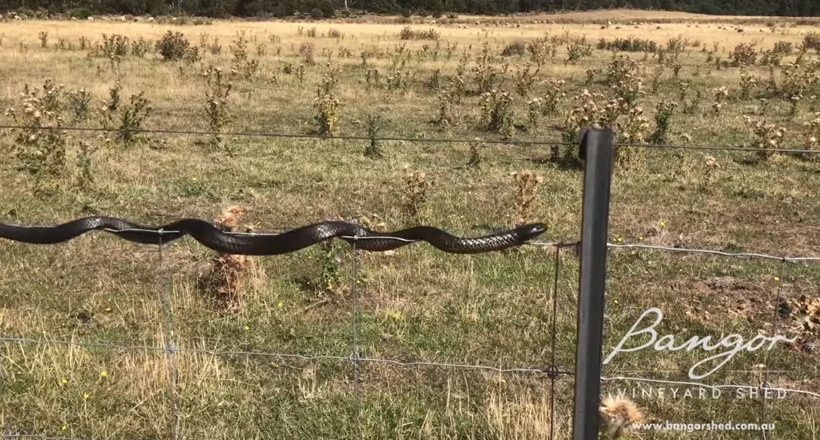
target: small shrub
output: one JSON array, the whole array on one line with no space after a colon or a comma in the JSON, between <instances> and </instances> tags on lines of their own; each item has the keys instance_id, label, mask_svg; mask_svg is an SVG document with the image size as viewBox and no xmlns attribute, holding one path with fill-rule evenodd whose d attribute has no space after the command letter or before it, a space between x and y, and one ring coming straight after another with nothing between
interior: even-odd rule
<instances>
[{"instance_id":1,"label":"small shrub","mask_svg":"<svg viewBox=\"0 0 820 440\"><path fill-rule=\"evenodd\" d=\"M804 37L802 44L803 47L809 50L814 50L820 53L820 35L816 32L811 32Z\"/></svg>"},{"instance_id":2,"label":"small shrub","mask_svg":"<svg viewBox=\"0 0 820 440\"><path fill-rule=\"evenodd\" d=\"M150 51L153 45L152 45L150 40L147 40L141 37L137 40L132 42L131 53L134 56L138 57L142 57Z\"/></svg>"},{"instance_id":3,"label":"small shrub","mask_svg":"<svg viewBox=\"0 0 820 440\"><path fill-rule=\"evenodd\" d=\"M403 178L404 183L403 190L403 209L408 218L417 223L423 223L423 209L426 204L428 197L428 192L434 183L426 179L426 172L413 170L408 164L404 168L405 172Z\"/></svg>"},{"instance_id":4,"label":"small shrub","mask_svg":"<svg viewBox=\"0 0 820 440\"><path fill-rule=\"evenodd\" d=\"M568 54L567 58L564 62L565 65L571 64L574 65L580 60L584 57L590 56L592 52L592 48L591 45L583 43L573 43L568 46Z\"/></svg>"},{"instance_id":5,"label":"small shrub","mask_svg":"<svg viewBox=\"0 0 820 440\"><path fill-rule=\"evenodd\" d=\"M757 57L757 52L755 49L753 44L747 43L740 43L735 47L730 55L733 65L739 67L754 65Z\"/></svg>"},{"instance_id":6,"label":"small shrub","mask_svg":"<svg viewBox=\"0 0 820 440\"><path fill-rule=\"evenodd\" d=\"M719 88L713 89L713 92L715 100L712 106L713 110L717 116L720 114L728 98L728 89L725 87L721 87Z\"/></svg>"},{"instance_id":7,"label":"small shrub","mask_svg":"<svg viewBox=\"0 0 820 440\"><path fill-rule=\"evenodd\" d=\"M81 191L89 191L95 184L92 167L92 156L97 151L97 147L92 147L86 142L80 140L76 158L77 174L75 180L75 186Z\"/></svg>"},{"instance_id":8,"label":"small shrub","mask_svg":"<svg viewBox=\"0 0 820 440\"><path fill-rule=\"evenodd\" d=\"M656 127L654 132L650 137L650 142L656 144L667 144L668 136L670 130L672 117L676 108L678 107L678 104L674 102L660 102L657 106L657 112L655 118Z\"/></svg>"},{"instance_id":9,"label":"small shrub","mask_svg":"<svg viewBox=\"0 0 820 440\"><path fill-rule=\"evenodd\" d=\"M682 112L689 115L694 114L697 112L700 106L702 98L702 94L701 90L697 89L693 98L689 99L683 100L683 108Z\"/></svg>"},{"instance_id":10,"label":"small shrub","mask_svg":"<svg viewBox=\"0 0 820 440\"><path fill-rule=\"evenodd\" d=\"M299 49L299 53L303 58L305 64L310 65L315 64L314 56L315 50L315 46L309 42L305 42L300 45Z\"/></svg>"},{"instance_id":11,"label":"small shrub","mask_svg":"<svg viewBox=\"0 0 820 440\"><path fill-rule=\"evenodd\" d=\"M522 56L526 54L527 50L527 44L522 41L517 41L509 44L502 50L501 55L504 56Z\"/></svg>"},{"instance_id":12,"label":"small shrub","mask_svg":"<svg viewBox=\"0 0 820 440\"><path fill-rule=\"evenodd\" d=\"M120 122L118 133L119 140L126 146L130 146L138 139L139 131L143 130L143 123L153 110L150 106L148 101L144 96L144 92L140 91L137 95L132 95L129 99L129 105L121 109Z\"/></svg>"},{"instance_id":13,"label":"small shrub","mask_svg":"<svg viewBox=\"0 0 820 440\"><path fill-rule=\"evenodd\" d=\"M776 52L772 50L766 50L761 53L760 65L765 66L781 66L783 58L784 54Z\"/></svg>"},{"instance_id":14,"label":"small shrub","mask_svg":"<svg viewBox=\"0 0 820 440\"><path fill-rule=\"evenodd\" d=\"M597 45L598 50L633 52L656 52L658 48L657 42L631 37L625 39L621 38L617 38L611 41L602 38Z\"/></svg>"},{"instance_id":15,"label":"small shrub","mask_svg":"<svg viewBox=\"0 0 820 440\"><path fill-rule=\"evenodd\" d=\"M381 116L374 114L367 114L367 128L370 141L368 145L363 152L364 156L374 159L382 158L383 154L378 144L377 138L382 127L382 120Z\"/></svg>"},{"instance_id":16,"label":"small shrub","mask_svg":"<svg viewBox=\"0 0 820 440\"><path fill-rule=\"evenodd\" d=\"M685 52L686 45L686 41L680 37L676 37L668 40L665 52L669 58L670 63L676 63L681 53Z\"/></svg>"},{"instance_id":17,"label":"small shrub","mask_svg":"<svg viewBox=\"0 0 820 440\"><path fill-rule=\"evenodd\" d=\"M635 61L625 56L619 56L612 60L607 67L606 76L606 83L612 86L616 85L620 82L629 80L637 75L639 67Z\"/></svg>"},{"instance_id":18,"label":"small shrub","mask_svg":"<svg viewBox=\"0 0 820 440\"><path fill-rule=\"evenodd\" d=\"M532 65L530 62L526 62L523 67L518 67L515 76L516 86L516 90L519 95L525 97L528 95L532 86L535 81L540 69L538 68L531 72Z\"/></svg>"},{"instance_id":19,"label":"small shrub","mask_svg":"<svg viewBox=\"0 0 820 440\"><path fill-rule=\"evenodd\" d=\"M23 128L11 130L14 137L13 153L19 164L21 169L34 178L34 196L47 196L59 189L66 171L66 154L68 139L67 133L62 129L63 119L60 113L63 91L63 87L50 80L46 80L42 89L29 89L27 84L20 100L20 111L10 107L5 114L12 117L15 123Z\"/></svg>"},{"instance_id":20,"label":"small shrub","mask_svg":"<svg viewBox=\"0 0 820 440\"><path fill-rule=\"evenodd\" d=\"M205 106L206 115L208 119L210 131L215 132L210 141L214 147L225 150L222 138L219 134L230 121L230 117L228 111L228 98L232 85L225 79L221 70L210 66L203 74L206 81ZM232 149L225 149L230 154L232 153Z\"/></svg>"},{"instance_id":21,"label":"small shrub","mask_svg":"<svg viewBox=\"0 0 820 440\"><path fill-rule=\"evenodd\" d=\"M164 60L182 60L190 50L190 43L182 33L178 32L173 32L169 30L156 44L156 51L162 56Z\"/></svg>"},{"instance_id":22,"label":"small shrub","mask_svg":"<svg viewBox=\"0 0 820 440\"><path fill-rule=\"evenodd\" d=\"M532 99L527 102L527 130L531 131L536 129L538 125L543 114L541 109L543 105L543 98L537 97Z\"/></svg>"},{"instance_id":23,"label":"small shrub","mask_svg":"<svg viewBox=\"0 0 820 440\"><path fill-rule=\"evenodd\" d=\"M120 57L124 57L128 55L129 51L129 39L124 36L115 34L110 36L103 34L102 36L103 42L100 46L98 42L90 55L107 58Z\"/></svg>"},{"instance_id":24,"label":"small shrub","mask_svg":"<svg viewBox=\"0 0 820 440\"><path fill-rule=\"evenodd\" d=\"M758 82L754 76L744 69L740 75L741 99L745 100L749 99L751 92Z\"/></svg>"},{"instance_id":25,"label":"small shrub","mask_svg":"<svg viewBox=\"0 0 820 440\"><path fill-rule=\"evenodd\" d=\"M470 142L469 146L470 148L470 154L467 162L467 166L474 168L480 167L482 160L480 150L483 145L477 142Z\"/></svg>"},{"instance_id":26,"label":"small shrub","mask_svg":"<svg viewBox=\"0 0 820 440\"><path fill-rule=\"evenodd\" d=\"M453 89L448 89L438 94L437 96L439 104L438 109L438 115L435 123L445 128L445 130L451 127L460 125L461 118L461 114L458 110L457 106L458 102L458 98Z\"/></svg>"},{"instance_id":27,"label":"small shrub","mask_svg":"<svg viewBox=\"0 0 820 440\"><path fill-rule=\"evenodd\" d=\"M772 149L778 149L781 141L786 132L785 128L779 127L775 124L767 124L761 120L753 120L747 116L743 117L752 130L755 136L753 143L753 147L758 149L757 154L761 160L765 160L772 156Z\"/></svg>"},{"instance_id":28,"label":"small shrub","mask_svg":"<svg viewBox=\"0 0 820 440\"><path fill-rule=\"evenodd\" d=\"M408 70L402 70L404 71L399 71L394 75L389 75L386 80L387 89L392 91L395 90L405 92L410 89L412 84L414 75Z\"/></svg>"},{"instance_id":29,"label":"small shrub","mask_svg":"<svg viewBox=\"0 0 820 440\"><path fill-rule=\"evenodd\" d=\"M88 119L91 96L86 90L82 89L68 93L67 97L68 105L72 112L75 121L84 121Z\"/></svg>"},{"instance_id":30,"label":"small shrub","mask_svg":"<svg viewBox=\"0 0 820 440\"><path fill-rule=\"evenodd\" d=\"M526 46L527 51L531 54L530 60L540 67L547 61L547 57L551 55L554 59L557 53L557 48L555 43L551 43L549 38L543 37L531 41Z\"/></svg>"},{"instance_id":31,"label":"small shrub","mask_svg":"<svg viewBox=\"0 0 820 440\"><path fill-rule=\"evenodd\" d=\"M237 33L237 37L233 41L230 50L233 56L231 73L242 77L247 80L250 80L257 71L259 66L258 61L249 59L248 50L248 40L245 36L246 32L244 30Z\"/></svg>"},{"instance_id":32,"label":"small shrub","mask_svg":"<svg viewBox=\"0 0 820 440\"><path fill-rule=\"evenodd\" d=\"M484 129L497 132L503 135L506 139L510 139L514 131L514 127L513 122L514 118L513 103L510 93L497 90L493 90L482 94L480 103L481 111L481 124Z\"/></svg>"},{"instance_id":33,"label":"small shrub","mask_svg":"<svg viewBox=\"0 0 820 440\"><path fill-rule=\"evenodd\" d=\"M315 117L317 125L317 133L323 136L327 136L335 134L340 118L340 113L342 105L340 101L331 93L322 94L321 92L314 102L314 106L318 113Z\"/></svg>"},{"instance_id":34,"label":"small shrub","mask_svg":"<svg viewBox=\"0 0 820 440\"><path fill-rule=\"evenodd\" d=\"M791 55L794 49L793 43L788 41L779 41L775 43L775 44L772 50L773 53L781 55Z\"/></svg>"},{"instance_id":35,"label":"small shrub","mask_svg":"<svg viewBox=\"0 0 820 440\"><path fill-rule=\"evenodd\" d=\"M665 70L664 66L659 64L655 68L652 73L651 92L654 94L658 93L658 91L660 84L660 80Z\"/></svg>"},{"instance_id":36,"label":"small shrub","mask_svg":"<svg viewBox=\"0 0 820 440\"><path fill-rule=\"evenodd\" d=\"M222 46L219 44L219 40L218 37L214 37L209 47L209 50L211 54L216 55L221 54L222 50Z\"/></svg>"},{"instance_id":37,"label":"small shrub","mask_svg":"<svg viewBox=\"0 0 820 440\"><path fill-rule=\"evenodd\" d=\"M533 214L537 198L537 194L538 186L545 181L544 177L532 171L527 170L522 172L513 172L512 176L516 184L515 201L512 220L514 225L520 225L533 222L534 220Z\"/></svg>"},{"instance_id":38,"label":"small shrub","mask_svg":"<svg viewBox=\"0 0 820 440\"><path fill-rule=\"evenodd\" d=\"M441 34L436 30L432 28L425 31L417 31L412 29L408 26L406 26L397 34L401 40L439 40Z\"/></svg>"}]
</instances>

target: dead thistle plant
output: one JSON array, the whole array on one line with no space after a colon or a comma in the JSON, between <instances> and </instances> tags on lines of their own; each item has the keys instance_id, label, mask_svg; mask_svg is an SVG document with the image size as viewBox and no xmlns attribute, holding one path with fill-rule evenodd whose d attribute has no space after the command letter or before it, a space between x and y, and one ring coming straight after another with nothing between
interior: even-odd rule
<instances>
[{"instance_id":1,"label":"dead thistle plant","mask_svg":"<svg viewBox=\"0 0 820 440\"><path fill-rule=\"evenodd\" d=\"M544 181L544 177L530 170L526 170L521 172L515 172L511 173L515 181L516 185L515 203L513 215L513 224L518 225L529 223L532 221L532 214L535 208L538 185Z\"/></svg>"},{"instance_id":2,"label":"dead thistle plant","mask_svg":"<svg viewBox=\"0 0 820 440\"><path fill-rule=\"evenodd\" d=\"M210 261L210 270L204 280L207 288L222 308L228 311L238 311L243 307L245 294L246 284L249 278L249 274L253 273L255 268L254 260L246 255L225 254L220 252ZM254 228L248 225L239 226L239 219L248 211L244 206L235 205L226 209L214 222L217 227L226 231L236 231L241 229L250 233Z\"/></svg>"},{"instance_id":3,"label":"dead thistle plant","mask_svg":"<svg viewBox=\"0 0 820 440\"><path fill-rule=\"evenodd\" d=\"M427 180L425 171L412 170L409 164L404 166L405 173L403 178L404 184L404 201L403 208L408 216L418 223L422 223L422 209L427 200L428 190L432 187L433 182Z\"/></svg>"},{"instance_id":4,"label":"dead thistle plant","mask_svg":"<svg viewBox=\"0 0 820 440\"><path fill-rule=\"evenodd\" d=\"M635 403L625 397L620 396L616 397L609 396L603 400L600 408L599 408L602 430L605 435L603 438L614 439L620 438L623 434L624 430L632 426L633 424L642 422L645 416Z\"/></svg>"}]
</instances>

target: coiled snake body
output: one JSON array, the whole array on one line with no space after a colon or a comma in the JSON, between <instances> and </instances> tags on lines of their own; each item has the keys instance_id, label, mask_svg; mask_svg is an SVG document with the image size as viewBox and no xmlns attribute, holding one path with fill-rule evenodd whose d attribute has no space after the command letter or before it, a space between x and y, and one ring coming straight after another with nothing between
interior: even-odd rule
<instances>
[{"instance_id":1,"label":"coiled snake body","mask_svg":"<svg viewBox=\"0 0 820 440\"><path fill-rule=\"evenodd\" d=\"M16 241L35 244L53 244L67 241L93 230L104 230L129 241L145 244L167 244L188 234L205 246L213 250L230 254L257 255L277 255L296 251L335 237L344 240L358 249L369 251L385 251L395 249L414 242L425 241L443 252L458 254L472 254L494 251L518 246L546 231L546 226L541 223L529 224L490 235L473 238L458 237L434 227L422 226L382 233L348 222L330 221L308 225L279 234L245 234L223 231L207 221L188 218L157 228L149 228L114 217L94 216L79 219L52 227L35 227L19 226L0 223L0 237Z\"/></svg>"}]
</instances>

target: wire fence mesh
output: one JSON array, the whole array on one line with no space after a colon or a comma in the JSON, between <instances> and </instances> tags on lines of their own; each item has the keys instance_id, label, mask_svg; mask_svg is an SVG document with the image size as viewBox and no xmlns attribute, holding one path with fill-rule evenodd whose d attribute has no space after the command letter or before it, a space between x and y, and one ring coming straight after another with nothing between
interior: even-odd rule
<instances>
[{"instance_id":1,"label":"wire fence mesh","mask_svg":"<svg viewBox=\"0 0 820 440\"><path fill-rule=\"evenodd\" d=\"M350 354L308 354L261 351L215 350L189 347L175 332L173 299L171 294L169 269L164 254L168 247L162 237L181 231L139 229L108 230L112 233L132 232L155 233L160 237L157 249L159 288L158 297L164 316L163 345L146 343L138 344L107 341L83 341L28 337L22 335L0 334L0 341L6 344L20 344L72 346L117 351L164 352L168 367L169 409L172 415L169 430L175 440L183 438L183 418L179 393L179 375L176 356L181 353L191 353L224 356L266 357L287 360L316 361L334 361L351 364L353 376L352 392L355 397L355 416L358 438L364 438L361 408L363 393L360 374L362 364L381 364L407 368L433 368L482 371L505 374L528 374L545 377L549 380L549 439L556 439L556 382L561 376L573 377L572 365L560 365L557 353L560 277L562 262L562 250L575 248L577 253L578 242L555 242L532 240L526 245L553 249L552 264L554 271L549 282L551 287L549 308L545 311L550 317L548 346L551 353L543 365L530 365L506 366L422 359L404 360L370 356L362 351L359 315L361 310L358 276L361 264L361 250L357 248L358 240L377 239L402 240L395 237L341 237L353 240L352 252L351 313ZM779 261L779 273L775 304L781 300L789 265L819 263L820 256L775 255L750 252L732 252L694 247L673 247L642 244L608 243L611 250L629 249L677 254L708 255L739 259L758 259ZM171 134L276 137L357 140L373 140L368 136L319 136L276 133L215 133L203 131L143 130L147 132ZM747 385L724 384L718 385L626 375L614 375L600 378L604 383L621 381L693 386L715 389L749 388ZM814 391L770 386L767 368L763 382L757 385L761 390L767 389L820 399L820 394ZM21 433L7 427L2 438L11 439L35 438L69 440L75 437ZM380 137L376 140L391 141L454 143L470 143L476 140L458 139L402 138ZM664 145L622 145L631 147L750 151L755 149ZM564 143L533 141L482 141L486 143L533 145L575 145ZM770 420L767 400L764 396L759 417L761 424ZM235 235L269 236L282 233L278 232L228 232ZM777 333L778 316L775 310L770 325L770 336ZM771 151L791 154L818 153L814 151L785 149ZM104 129L61 126L60 130L104 131ZM17 129L22 127L0 124L0 129Z\"/></svg>"}]
</instances>

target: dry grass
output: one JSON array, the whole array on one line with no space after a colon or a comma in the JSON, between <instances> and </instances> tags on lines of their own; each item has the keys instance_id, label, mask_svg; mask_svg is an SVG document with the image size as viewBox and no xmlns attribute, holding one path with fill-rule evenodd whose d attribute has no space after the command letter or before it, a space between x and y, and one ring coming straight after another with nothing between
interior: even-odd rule
<instances>
[{"instance_id":1,"label":"dry grass","mask_svg":"<svg viewBox=\"0 0 820 440\"><path fill-rule=\"evenodd\" d=\"M610 395L603 399L600 409L602 420L602 425L609 438L620 438L625 430L629 428L634 424L644 422L644 416L642 412L634 402L627 398L621 396L615 397Z\"/></svg>"},{"instance_id":2,"label":"dry grass","mask_svg":"<svg viewBox=\"0 0 820 440\"><path fill-rule=\"evenodd\" d=\"M216 218L222 206L242 206L221 216L223 223L254 223L254 230L284 230L329 218L366 219L381 231L399 229L418 222L475 235L525 219L549 224L544 240L571 241L579 234L582 174L570 161L554 160L549 147L516 145L516 139L562 140L567 113L586 100L603 110L616 91L604 82L613 54L594 48L598 40L637 36L664 45L677 36L689 43L679 57L678 79L666 65L656 93L642 93L635 99L652 130L658 103L678 102L667 135L669 143L748 147L758 141L743 116L787 129L779 145L803 148L810 135L812 89L806 92L795 116L786 100L771 96L765 117L758 115L769 68L755 64L747 70L759 80L749 99L740 99L740 68L710 69L717 57L727 61L736 43L758 41L757 49L771 49L779 40L799 44L809 27L785 25L771 31L764 24L678 14L613 11L542 17L504 23L463 16L454 24L411 23L413 30L437 29L440 40L399 40L402 23L216 22L208 27L141 23L4 21L0 54L0 108L16 107L25 85L40 87L47 78L91 94L91 118L70 125L100 126L99 109L119 79L123 104L142 90L154 109L143 125L146 129L207 130L205 69L211 65L229 73L236 62L230 48L239 31L246 31L248 59L260 63L250 78L232 75L226 131L248 130L306 134L317 130L315 100L319 87L329 87L339 103L338 134L366 135L371 115L380 115L382 136L477 139L473 144L379 141L382 159L363 155L370 142L223 136L224 151L212 149L206 136L153 134L129 147L93 133L70 132L68 160L73 165L80 140L100 149L91 158L95 187L33 198L32 179L17 168L13 132L1 132L0 221L45 225L99 212L157 226L183 217ZM30 338L83 343L105 341L142 348L127 350L4 341L0 350L0 426L9 431L90 438L169 438L174 427L161 293L171 298L175 335L181 429L186 438L357 438L360 425L364 439L522 439L569 438L573 378L556 378L556 420L550 419L550 381L540 376L363 363L359 397L352 390L352 288L357 288L361 349L364 356L515 367L551 365L552 300L557 301L555 361L562 370L573 369L578 263L571 251L562 252L558 293L552 292L554 249L531 247L487 255L452 256L418 243L386 254L361 254L356 280L346 243L263 259L215 254L187 238L158 252L102 233L47 247L0 241L0 333ZM627 168L619 166L613 182L610 241L812 255L820 247L819 162L803 157L772 155L765 161L741 152L646 149ZM610 253L605 355L647 307L662 307L666 316L657 331L681 336L766 333L777 308L788 299L795 312L778 320L779 332L799 333L806 341L769 352L741 352L707 383L755 383L763 378L752 366L766 363L772 383L818 392L815 315L820 273L814 265L789 265L779 301L780 263L621 250ZM658 399L639 396L633 399L648 420L757 422L759 399ZM169 29L182 32L204 57L194 63L160 61L154 54L111 61L77 49L81 36L99 44L104 33L157 40ZM605 374L687 380L686 371L707 353L648 351L620 356L605 366ZM778 432L800 440L817 437L815 400L791 395L766 406ZM482 130L479 88L482 83L511 93L511 143L481 143L510 134ZM515 76L532 57L498 56L511 42L533 42L547 34L553 37L526 97L518 94ZM529 101L555 90L547 80L566 80L555 113L541 114L528 126ZM439 126L440 93L460 88L466 92L451 103L459 125ZM198 284L203 272L216 276L216 294L234 313L218 314ZM656 56L630 53L646 90L658 62ZM565 65L574 36L594 45L590 55ZM258 353L296 353L339 356L342 360L303 361ZM689 81L687 101L702 91L700 107L685 114L679 81ZM315 288L317 280L335 280L333 301ZM635 384L606 382L603 394L614 394ZM728 90L719 114L713 112L715 89ZM368 87L366 72L377 69L381 81ZM39 31L49 32L49 48L40 48ZM63 38L74 50L56 50L52 44ZM654 436L679 439L692 434L666 432ZM716 433L713 438L746 438L736 433ZM585 87L603 99L581 98ZM343 38L320 38L334 28ZM708 64L706 51L720 45ZM221 53L210 51L216 36ZM519 185L512 176L530 176ZM317 39L306 34L315 25Z\"/></svg>"},{"instance_id":3,"label":"dry grass","mask_svg":"<svg viewBox=\"0 0 820 440\"><path fill-rule=\"evenodd\" d=\"M231 311L236 311L242 308L244 302L246 286L249 282L249 274L255 272L256 265L251 256L219 253L211 260L210 269L203 281L210 294L214 296L222 308ZM215 225L224 230L242 232L253 232L253 227L239 225L239 220L248 211L244 207L236 205L228 208L215 220Z\"/></svg>"}]
</instances>

